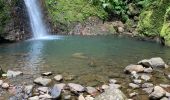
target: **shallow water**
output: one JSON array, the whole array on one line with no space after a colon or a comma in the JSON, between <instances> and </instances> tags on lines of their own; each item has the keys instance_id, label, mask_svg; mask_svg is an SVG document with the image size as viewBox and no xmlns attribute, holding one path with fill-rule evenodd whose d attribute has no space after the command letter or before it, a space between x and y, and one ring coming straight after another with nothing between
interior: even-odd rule
<instances>
[{"instance_id":1,"label":"shallow water","mask_svg":"<svg viewBox=\"0 0 170 100\"><path fill-rule=\"evenodd\" d=\"M56 74L62 74L65 76L72 75L77 78L72 82L76 82L88 86L88 85L92 86L96 86L100 84L107 83L109 78L116 78L122 82L129 81L129 78L123 74L123 70L127 65L136 63L140 60L153 57L162 57L168 64L170 60L170 48L160 46L160 45L155 43L143 41L139 41L134 39L125 37L107 36L61 36L63 37L53 40L46 40L48 39L40 40L31 40L18 43L1 45L0 48L0 63L5 71L9 69L14 70L20 70L24 72L24 76L16 79L10 80L14 83L22 83L24 82L31 83L33 79L39 76L43 72L51 71ZM83 58L77 58L72 55L76 53L79 53L83 55ZM89 63L96 65L94 66L90 66ZM121 83L126 85L126 83ZM167 80L164 81L167 82Z\"/></svg>"}]
</instances>

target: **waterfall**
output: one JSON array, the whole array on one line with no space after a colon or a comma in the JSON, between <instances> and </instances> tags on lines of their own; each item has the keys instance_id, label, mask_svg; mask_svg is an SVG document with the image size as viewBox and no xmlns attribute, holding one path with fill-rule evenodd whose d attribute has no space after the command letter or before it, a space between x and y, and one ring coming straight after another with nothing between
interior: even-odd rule
<instances>
[{"instance_id":1,"label":"waterfall","mask_svg":"<svg viewBox=\"0 0 170 100\"><path fill-rule=\"evenodd\" d=\"M37 0L24 0L25 2L25 6L26 4L27 11L29 15L30 23L32 30L33 35L33 39L38 39L46 37L48 34L46 27L43 21L43 18L39 3L39 1Z\"/></svg>"}]
</instances>

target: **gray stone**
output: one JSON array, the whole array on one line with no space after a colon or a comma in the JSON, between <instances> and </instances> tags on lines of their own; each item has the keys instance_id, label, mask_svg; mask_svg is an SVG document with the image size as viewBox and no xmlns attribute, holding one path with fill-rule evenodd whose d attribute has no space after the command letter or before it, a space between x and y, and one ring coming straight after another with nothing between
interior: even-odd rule
<instances>
[{"instance_id":1,"label":"gray stone","mask_svg":"<svg viewBox=\"0 0 170 100\"><path fill-rule=\"evenodd\" d=\"M132 73L134 71L138 73L140 72L144 72L144 67L141 65L128 65L124 70L125 73Z\"/></svg>"},{"instance_id":2,"label":"gray stone","mask_svg":"<svg viewBox=\"0 0 170 100\"><path fill-rule=\"evenodd\" d=\"M142 88L147 88L155 86L151 83L144 83L143 85L142 83Z\"/></svg>"},{"instance_id":3,"label":"gray stone","mask_svg":"<svg viewBox=\"0 0 170 100\"><path fill-rule=\"evenodd\" d=\"M72 57L80 59L87 59L88 57L84 55L86 54L82 53L75 53L71 55L73 56Z\"/></svg>"},{"instance_id":4,"label":"gray stone","mask_svg":"<svg viewBox=\"0 0 170 100\"><path fill-rule=\"evenodd\" d=\"M139 85L133 83L129 83L129 86L133 88L134 89L139 88Z\"/></svg>"},{"instance_id":5,"label":"gray stone","mask_svg":"<svg viewBox=\"0 0 170 100\"><path fill-rule=\"evenodd\" d=\"M135 92L132 93L131 94L130 92L129 97L133 97L139 94Z\"/></svg>"},{"instance_id":6,"label":"gray stone","mask_svg":"<svg viewBox=\"0 0 170 100\"><path fill-rule=\"evenodd\" d=\"M106 88L105 92L96 97L94 100L127 100L127 98L119 89L111 88L111 87L107 89Z\"/></svg>"},{"instance_id":7,"label":"gray stone","mask_svg":"<svg viewBox=\"0 0 170 100\"><path fill-rule=\"evenodd\" d=\"M109 82L111 84L116 84L117 82L118 81L114 79L110 79Z\"/></svg>"},{"instance_id":8,"label":"gray stone","mask_svg":"<svg viewBox=\"0 0 170 100\"><path fill-rule=\"evenodd\" d=\"M39 77L38 79L37 77L34 81L34 83L39 84L45 86L49 85L50 84L52 80L51 79Z\"/></svg>"},{"instance_id":9,"label":"gray stone","mask_svg":"<svg viewBox=\"0 0 170 100\"><path fill-rule=\"evenodd\" d=\"M0 80L0 87L3 83L3 80Z\"/></svg>"},{"instance_id":10,"label":"gray stone","mask_svg":"<svg viewBox=\"0 0 170 100\"><path fill-rule=\"evenodd\" d=\"M170 75L168 75L169 80L170 79Z\"/></svg>"},{"instance_id":11,"label":"gray stone","mask_svg":"<svg viewBox=\"0 0 170 100\"><path fill-rule=\"evenodd\" d=\"M135 79L138 79L139 77L139 76L136 71L132 71L131 74L132 76L131 77Z\"/></svg>"},{"instance_id":12,"label":"gray stone","mask_svg":"<svg viewBox=\"0 0 170 100\"><path fill-rule=\"evenodd\" d=\"M89 95L88 94L85 98L85 100L94 100L94 98Z\"/></svg>"},{"instance_id":13,"label":"gray stone","mask_svg":"<svg viewBox=\"0 0 170 100\"><path fill-rule=\"evenodd\" d=\"M73 83L69 83L68 85L69 87L72 91L81 92L85 91L85 88L82 86L78 84Z\"/></svg>"},{"instance_id":14,"label":"gray stone","mask_svg":"<svg viewBox=\"0 0 170 100\"><path fill-rule=\"evenodd\" d=\"M27 95L28 94L32 93L33 89L34 86L32 85L28 85L24 87L24 91Z\"/></svg>"},{"instance_id":15,"label":"gray stone","mask_svg":"<svg viewBox=\"0 0 170 100\"><path fill-rule=\"evenodd\" d=\"M150 88L143 88L142 90L149 94L153 92L153 87L148 87Z\"/></svg>"},{"instance_id":16,"label":"gray stone","mask_svg":"<svg viewBox=\"0 0 170 100\"><path fill-rule=\"evenodd\" d=\"M168 84L161 84L159 85L163 88L170 88L170 85Z\"/></svg>"},{"instance_id":17,"label":"gray stone","mask_svg":"<svg viewBox=\"0 0 170 100\"><path fill-rule=\"evenodd\" d=\"M97 93L97 89L96 89L93 87L86 87L86 92L90 94L91 95L93 95Z\"/></svg>"},{"instance_id":18,"label":"gray stone","mask_svg":"<svg viewBox=\"0 0 170 100\"><path fill-rule=\"evenodd\" d=\"M121 85L117 84L109 84L109 87L116 88L121 88Z\"/></svg>"},{"instance_id":19,"label":"gray stone","mask_svg":"<svg viewBox=\"0 0 170 100\"><path fill-rule=\"evenodd\" d=\"M136 84L141 84L142 82L142 80L136 79L132 81Z\"/></svg>"},{"instance_id":20,"label":"gray stone","mask_svg":"<svg viewBox=\"0 0 170 100\"><path fill-rule=\"evenodd\" d=\"M100 87L104 90L109 88L109 86L104 84L105 85L103 85Z\"/></svg>"},{"instance_id":21,"label":"gray stone","mask_svg":"<svg viewBox=\"0 0 170 100\"><path fill-rule=\"evenodd\" d=\"M62 83L58 84L55 84L54 86L61 90L63 90L65 88L66 84Z\"/></svg>"},{"instance_id":22,"label":"gray stone","mask_svg":"<svg viewBox=\"0 0 170 100\"><path fill-rule=\"evenodd\" d=\"M161 87L159 86L155 86L153 91L149 96L150 98L155 100L158 99L159 99L166 95L166 91Z\"/></svg>"},{"instance_id":23,"label":"gray stone","mask_svg":"<svg viewBox=\"0 0 170 100\"><path fill-rule=\"evenodd\" d=\"M7 73L7 77L10 78L18 76L24 74L20 71L16 71L8 70Z\"/></svg>"},{"instance_id":24,"label":"gray stone","mask_svg":"<svg viewBox=\"0 0 170 100\"><path fill-rule=\"evenodd\" d=\"M144 75L141 75L141 79L146 80L144 81L148 81L152 78L148 75L146 74L142 74Z\"/></svg>"},{"instance_id":25,"label":"gray stone","mask_svg":"<svg viewBox=\"0 0 170 100\"><path fill-rule=\"evenodd\" d=\"M84 96L81 94L80 94L78 98L78 100L85 100Z\"/></svg>"},{"instance_id":26,"label":"gray stone","mask_svg":"<svg viewBox=\"0 0 170 100\"><path fill-rule=\"evenodd\" d=\"M166 92L166 97L169 97L170 99L170 93L168 92Z\"/></svg>"},{"instance_id":27,"label":"gray stone","mask_svg":"<svg viewBox=\"0 0 170 100\"><path fill-rule=\"evenodd\" d=\"M146 73L152 73L153 71L153 70L150 66L149 68L145 68L144 71Z\"/></svg>"},{"instance_id":28,"label":"gray stone","mask_svg":"<svg viewBox=\"0 0 170 100\"><path fill-rule=\"evenodd\" d=\"M52 72L46 72L41 74L44 76L48 76L52 75Z\"/></svg>"},{"instance_id":29,"label":"gray stone","mask_svg":"<svg viewBox=\"0 0 170 100\"><path fill-rule=\"evenodd\" d=\"M59 81L63 80L63 76L61 75L57 75L53 78L57 81Z\"/></svg>"},{"instance_id":30,"label":"gray stone","mask_svg":"<svg viewBox=\"0 0 170 100\"><path fill-rule=\"evenodd\" d=\"M31 97L27 100L39 100L39 97L37 96L33 96L35 97Z\"/></svg>"},{"instance_id":31,"label":"gray stone","mask_svg":"<svg viewBox=\"0 0 170 100\"><path fill-rule=\"evenodd\" d=\"M51 91L51 95L53 99L56 99L60 97L61 93L61 88L60 88L56 85L55 84Z\"/></svg>"},{"instance_id":32,"label":"gray stone","mask_svg":"<svg viewBox=\"0 0 170 100\"><path fill-rule=\"evenodd\" d=\"M2 86L2 88L7 89L9 88L9 84L7 83L3 83Z\"/></svg>"}]
</instances>

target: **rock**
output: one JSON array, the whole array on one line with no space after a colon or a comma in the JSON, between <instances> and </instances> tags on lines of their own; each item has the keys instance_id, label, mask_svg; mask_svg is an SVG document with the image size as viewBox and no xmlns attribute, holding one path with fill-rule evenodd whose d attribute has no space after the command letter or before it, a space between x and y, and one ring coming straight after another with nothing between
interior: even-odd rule
<instances>
[{"instance_id":1,"label":"rock","mask_svg":"<svg viewBox=\"0 0 170 100\"><path fill-rule=\"evenodd\" d=\"M86 92L93 96L94 95L96 95L97 91L98 93L97 89L96 89L93 87L86 87Z\"/></svg>"},{"instance_id":2,"label":"rock","mask_svg":"<svg viewBox=\"0 0 170 100\"><path fill-rule=\"evenodd\" d=\"M140 64L146 67L159 68L165 68L165 64L166 65L162 58L158 57L154 57L156 58L146 59L138 62L138 64Z\"/></svg>"},{"instance_id":3,"label":"rock","mask_svg":"<svg viewBox=\"0 0 170 100\"><path fill-rule=\"evenodd\" d=\"M154 91L149 95L150 99L156 100L161 98L162 97L166 95L166 91L161 87L159 86L155 86L154 89Z\"/></svg>"},{"instance_id":4,"label":"rock","mask_svg":"<svg viewBox=\"0 0 170 100\"><path fill-rule=\"evenodd\" d=\"M152 73L153 71L153 70L150 66L149 68L145 68L144 71L146 73Z\"/></svg>"},{"instance_id":5,"label":"rock","mask_svg":"<svg viewBox=\"0 0 170 100\"><path fill-rule=\"evenodd\" d=\"M124 72L127 73L132 73L134 71L138 73L140 72L144 72L144 67L141 65L129 65L125 68Z\"/></svg>"},{"instance_id":6,"label":"rock","mask_svg":"<svg viewBox=\"0 0 170 100\"><path fill-rule=\"evenodd\" d=\"M139 88L139 85L133 83L129 83L129 86L133 88L134 89Z\"/></svg>"},{"instance_id":7,"label":"rock","mask_svg":"<svg viewBox=\"0 0 170 100\"><path fill-rule=\"evenodd\" d=\"M27 95L28 94L32 93L33 89L34 86L32 85L28 85L24 87L24 91Z\"/></svg>"},{"instance_id":8,"label":"rock","mask_svg":"<svg viewBox=\"0 0 170 100\"><path fill-rule=\"evenodd\" d=\"M64 95L64 100L71 100L71 95L66 95L65 97Z\"/></svg>"},{"instance_id":9,"label":"rock","mask_svg":"<svg viewBox=\"0 0 170 100\"><path fill-rule=\"evenodd\" d=\"M86 54L81 53L75 53L71 55L73 56L72 57L80 59L86 59L89 58L84 55Z\"/></svg>"},{"instance_id":10,"label":"rock","mask_svg":"<svg viewBox=\"0 0 170 100\"><path fill-rule=\"evenodd\" d=\"M169 68L169 65L165 64L165 67L166 69Z\"/></svg>"},{"instance_id":11,"label":"rock","mask_svg":"<svg viewBox=\"0 0 170 100\"><path fill-rule=\"evenodd\" d=\"M75 76L76 75L68 75L64 77L64 80L69 81L74 80Z\"/></svg>"},{"instance_id":12,"label":"rock","mask_svg":"<svg viewBox=\"0 0 170 100\"><path fill-rule=\"evenodd\" d=\"M40 87L36 89L41 92L46 93L50 90L49 89L48 87Z\"/></svg>"},{"instance_id":13,"label":"rock","mask_svg":"<svg viewBox=\"0 0 170 100\"><path fill-rule=\"evenodd\" d=\"M38 79L37 77L34 81L34 83L41 85L46 86L50 84L52 80L50 79L39 77Z\"/></svg>"},{"instance_id":14,"label":"rock","mask_svg":"<svg viewBox=\"0 0 170 100\"><path fill-rule=\"evenodd\" d=\"M147 88L155 86L151 83L144 83L143 85L142 83L142 88Z\"/></svg>"},{"instance_id":15,"label":"rock","mask_svg":"<svg viewBox=\"0 0 170 100\"><path fill-rule=\"evenodd\" d=\"M63 80L63 76L61 75L57 75L53 78L57 81L59 81Z\"/></svg>"},{"instance_id":16,"label":"rock","mask_svg":"<svg viewBox=\"0 0 170 100\"><path fill-rule=\"evenodd\" d=\"M63 90L65 88L66 84L62 83L58 84L55 84L54 86L61 90Z\"/></svg>"},{"instance_id":17,"label":"rock","mask_svg":"<svg viewBox=\"0 0 170 100\"><path fill-rule=\"evenodd\" d=\"M10 78L18 76L24 74L20 71L16 71L8 70L7 73L7 77Z\"/></svg>"},{"instance_id":18,"label":"rock","mask_svg":"<svg viewBox=\"0 0 170 100\"><path fill-rule=\"evenodd\" d=\"M118 27L118 31L119 33L123 33L124 32L124 28L122 27Z\"/></svg>"},{"instance_id":19,"label":"rock","mask_svg":"<svg viewBox=\"0 0 170 100\"><path fill-rule=\"evenodd\" d=\"M56 99L60 97L61 93L61 88L57 88L59 87L56 85L55 84L51 91L51 95L53 99Z\"/></svg>"},{"instance_id":20,"label":"rock","mask_svg":"<svg viewBox=\"0 0 170 100\"><path fill-rule=\"evenodd\" d=\"M2 86L2 88L7 89L9 88L9 84L7 83L3 83Z\"/></svg>"},{"instance_id":21,"label":"rock","mask_svg":"<svg viewBox=\"0 0 170 100\"><path fill-rule=\"evenodd\" d=\"M132 93L131 94L130 92L129 97L133 97L139 94L135 92Z\"/></svg>"},{"instance_id":22,"label":"rock","mask_svg":"<svg viewBox=\"0 0 170 100\"><path fill-rule=\"evenodd\" d=\"M104 92L95 98L94 100L127 100L127 98L119 89L111 88L111 87L107 89L106 88L105 92Z\"/></svg>"},{"instance_id":23,"label":"rock","mask_svg":"<svg viewBox=\"0 0 170 100\"><path fill-rule=\"evenodd\" d=\"M136 79L132 81L136 84L141 84L142 82L142 80Z\"/></svg>"},{"instance_id":24,"label":"rock","mask_svg":"<svg viewBox=\"0 0 170 100\"><path fill-rule=\"evenodd\" d=\"M117 84L109 84L109 87L116 88L121 88L121 85Z\"/></svg>"},{"instance_id":25,"label":"rock","mask_svg":"<svg viewBox=\"0 0 170 100\"><path fill-rule=\"evenodd\" d=\"M85 91L85 88L82 86L78 84L73 83L69 83L68 85L69 87L72 91L81 92Z\"/></svg>"},{"instance_id":26,"label":"rock","mask_svg":"<svg viewBox=\"0 0 170 100\"><path fill-rule=\"evenodd\" d=\"M109 88L109 86L107 85L103 85L100 87L104 90Z\"/></svg>"},{"instance_id":27,"label":"rock","mask_svg":"<svg viewBox=\"0 0 170 100\"><path fill-rule=\"evenodd\" d=\"M52 72L46 72L41 74L43 75L41 76L48 76L52 75Z\"/></svg>"},{"instance_id":28,"label":"rock","mask_svg":"<svg viewBox=\"0 0 170 100\"><path fill-rule=\"evenodd\" d=\"M148 75L146 74L142 74L144 75L141 75L141 79L146 80L144 81L148 81L152 78Z\"/></svg>"},{"instance_id":29,"label":"rock","mask_svg":"<svg viewBox=\"0 0 170 100\"><path fill-rule=\"evenodd\" d=\"M35 97L31 97L27 100L39 100L39 97L37 96L33 96Z\"/></svg>"},{"instance_id":30,"label":"rock","mask_svg":"<svg viewBox=\"0 0 170 100\"><path fill-rule=\"evenodd\" d=\"M1 67L0 65L0 78L4 72Z\"/></svg>"},{"instance_id":31,"label":"rock","mask_svg":"<svg viewBox=\"0 0 170 100\"><path fill-rule=\"evenodd\" d=\"M133 71L131 72L132 78L137 79L139 78L139 75L135 72L137 71Z\"/></svg>"},{"instance_id":32,"label":"rock","mask_svg":"<svg viewBox=\"0 0 170 100\"><path fill-rule=\"evenodd\" d=\"M150 88L143 88L142 90L149 94L153 92L153 87L148 87Z\"/></svg>"},{"instance_id":33,"label":"rock","mask_svg":"<svg viewBox=\"0 0 170 100\"><path fill-rule=\"evenodd\" d=\"M169 100L169 98L165 97L164 97L159 100Z\"/></svg>"},{"instance_id":34,"label":"rock","mask_svg":"<svg viewBox=\"0 0 170 100\"><path fill-rule=\"evenodd\" d=\"M0 87L3 83L3 80L0 80Z\"/></svg>"},{"instance_id":35,"label":"rock","mask_svg":"<svg viewBox=\"0 0 170 100\"><path fill-rule=\"evenodd\" d=\"M53 97L48 94L43 94L45 95L41 95L40 94L39 99L44 100L51 99Z\"/></svg>"},{"instance_id":36,"label":"rock","mask_svg":"<svg viewBox=\"0 0 170 100\"><path fill-rule=\"evenodd\" d=\"M85 100L94 100L94 98L89 95L88 94L85 98Z\"/></svg>"},{"instance_id":37,"label":"rock","mask_svg":"<svg viewBox=\"0 0 170 100\"><path fill-rule=\"evenodd\" d=\"M84 96L81 94L80 94L78 98L78 100L85 100Z\"/></svg>"},{"instance_id":38,"label":"rock","mask_svg":"<svg viewBox=\"0 0 170 100\"><path fill-rule=\"evenodd\" d=\"M114 79L110 79L109 82L111 84L116 84L117 82L118 81Z\"/></svg>"},{"instance_id":39,"label":"rock","mask_svg":"<svg viewBox=\"0 0 170 100\"><path fill-rule=\"evenodd\" d=\"M163 88L170 88L170 85L168 84L161 84L159 85Z\"/></svg>"},{"instance_id":40,"label":"rock","mask_svg":"<svg viewBox=\"0 0 170 100\"><path fill-rule=\"evenodd\" d=\"M169 97L170 99L170 93L166 92L166 97Z\"/></svg>"},{"instance_id":41,"label":"rock","mask_svg":"<svg viewBox=\"0 0 170 100\"><path fill-rule=\"evenodd\" d=\"M170 79L170 75L168 75L169 80Z\"/></svg>"}]
</instances>

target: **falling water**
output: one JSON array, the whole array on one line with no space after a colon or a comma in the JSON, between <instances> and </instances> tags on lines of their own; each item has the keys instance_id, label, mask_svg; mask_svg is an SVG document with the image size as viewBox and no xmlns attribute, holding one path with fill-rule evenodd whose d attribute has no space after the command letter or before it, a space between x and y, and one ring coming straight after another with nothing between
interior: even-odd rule
<instances>
[{"instance_id":1,"label":"falling water","mask_svg":"<svg viewBox=\"0 0 170 100\"><path fill-rule=\"evenodd\" d=\"M46 27L43 21L42 14L40 8L39 1L37 0L23 0L25 1L25 5L26 5L30 20L31 27L32 29L33 37L34 39L38 39L46 37L48 34Z\"/></svg>"}]
</instances>

